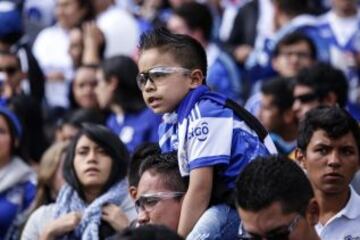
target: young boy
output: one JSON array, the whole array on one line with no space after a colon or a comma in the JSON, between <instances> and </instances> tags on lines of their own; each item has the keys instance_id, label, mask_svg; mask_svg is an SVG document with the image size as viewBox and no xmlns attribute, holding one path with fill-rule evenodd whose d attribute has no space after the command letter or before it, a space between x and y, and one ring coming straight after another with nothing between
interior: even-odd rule
<instances>
[{"instance_id":1,"label":"young boy","mask_svg":"<svg viewBox=\"0 0 360 240\"><path fill-rule=\"evenodd\" d=\"M230 194L235 185L235 179L243 167L251 160L257 156L276 152L275 148L263 127L255 118L224 96L211 92L205 83L207 69L206 54L200 43L190 37L184 35L172 34L164 29L157 29L142 36L140 42L139 68L140 72L137 81L146 103L155 113L164 114L163 118L164 122L159 126L159 143L163 152L177 150L180 171L183 177L189 177L189 186L183 200L178 229L178 233L188 239L235 239L237 235L239 220L235 209L231 207ZM240 111L241 120L230 106Z\"/></svg>"}]
</instances>

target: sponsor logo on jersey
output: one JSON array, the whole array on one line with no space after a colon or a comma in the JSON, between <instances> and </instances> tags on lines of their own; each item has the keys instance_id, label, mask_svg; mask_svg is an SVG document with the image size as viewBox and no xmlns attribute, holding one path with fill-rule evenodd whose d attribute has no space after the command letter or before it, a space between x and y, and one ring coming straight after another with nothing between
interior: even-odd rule
<instances>
[{"instance_id":1,"label":"sponsor logo on jersey","mask_svg":"<svg viewBox=\"0 0 360 240\"><path fill-rule=\"evenodd\" d=\"M203 122L199 124L199 126L191 128L188 134L188 140L192 140L190 139L195 138L199 141L205 141L207 139L209 131L208 124L207 122Z\"/></svg>"}]
</instances>

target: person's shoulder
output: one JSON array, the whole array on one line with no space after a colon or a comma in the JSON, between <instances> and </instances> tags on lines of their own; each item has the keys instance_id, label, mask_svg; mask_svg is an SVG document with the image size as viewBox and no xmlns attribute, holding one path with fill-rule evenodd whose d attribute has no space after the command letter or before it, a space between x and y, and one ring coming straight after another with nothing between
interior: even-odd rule
<instances>
[{"instance_id":1,"label":"person's shoulder","mask_svg":"<svg viewBox=\"0 0 360 240\"><path fill-rule=\"evenodd\" d=\"M21 240L26 240L39 239L39 237L45 225L52 219L54 210L55 204L48 204L50 205L45 205L41 206L32 213L29 218L22 233Z\"/></svg>"},{"instance_id":2,"label":"person's shoulder","mask_svg":"<svg viewBox=\"0 0 360 240\"><path fill-rule=\"evenodd\" d=\"M32 222L34 224L38 224L38 223L42 225L45 223L49 223L47 222L52 219L54 214L55 208L55 203L50 203L52 204L44 205L43 205L38 208L31 214L29 219L28 222Z\"/></svg>"},{"instance_id":3,"label":"person's shoulder","mask_svg":"<svg viewBox=\"0 0 360 240\"><path fill-rule=\"evenodd\" d=\"M135 18L129 13L126 11L122 9L114 7L109 7L109 8L99 15L97 19L98 23L103 23L103 21L108 21L112 20L119 21L127 21L128 24L128 21L136 22Z\"/></svg>"},{"instance_id":4,"label":"person's shoulder","mask_svg":"<svg viewBox=\"0 0 360 240\"><path fill-rule=\"evenodd\" d=\"M34 180L30 179L26 181L21 184L25 192L26 193L30 193L28 194L35 195L36 193L36 182L35 184Z\"/></svg>"},{"instance_id":5,"label":"person's shoulder","mask_svg":"<svg viewBox=\"0 0 360 240\"><path fill-rule=\"evenodd\" d=\"M360 194L357 192L356 191L353 186L350 186L351 191L350 192L350 197L348 206L345 206L352 208L354 205L354 209L350 212L357 212L357 216L356 216L360 222L360 208L357 207L360 205Z\"/></svg>"},{"instance_id":6,"label":"person's shoulder","mask_svg":"<svg viewBox=\"0 0 360 240\"><path fill-rule=\"evenodd\" d=\"M200 117L224 117L224 118L233 116L233 113L231 109L225 106L221 103L213 100L211 99L200 99L191 112L195 112L195 115L198 111Z\"/></svg>"},{"instance_id":7,"label":"person's shoulder","mask_svg":"<svg viewBox=\"0 0 360 240\"><path fill-rule=\"evenodd\" d=\"M33 47L34 55L39 52L38 51L44 50L44 54L46 53L47 55L46 48L43 47L52 44L50 43L55 43L59 41L58 39L63 39L65 33L63 29L61 29L61 27L57 25L54 25L43 29L38 35L35 40L34 43Z\"/></svg>"},{"instance_id":8,"label":"person's shoulder","mask_svg":"<svg viewBox=\"0 0 360 240\"><path fill-rule=\"evenodd\" d=\"M55 208L56 204L54 203L50 203L52 204L44 205L43 205L36 209L33 213L33 214L43 216L47 216L51 215L52 217L54 210L55 212Z\"/></svg>"},{"instance_id":9,"label":"person's shoulder","mask_svg":"<svg viewBox=\"0 0 360 240\"><path fill-rule=\"evenodd\" d=\"M321 25L326 24L328 23L332 13L329 11L317 17L318 25L319 26L323 26Z\"/></svg>"},{"instance_id":10,"label":"person's shoulder","mask_svg":"<svg viewBox=\"0 0 360 240\"><path fill-rule=\"evenodd\" d=\"M65 31L58 25L52 25L54 26L47 27L40 31L40 32L37 37L37 39L46 38L50 37L55 34L62 33Z\"/></svg>"}]
</instances>

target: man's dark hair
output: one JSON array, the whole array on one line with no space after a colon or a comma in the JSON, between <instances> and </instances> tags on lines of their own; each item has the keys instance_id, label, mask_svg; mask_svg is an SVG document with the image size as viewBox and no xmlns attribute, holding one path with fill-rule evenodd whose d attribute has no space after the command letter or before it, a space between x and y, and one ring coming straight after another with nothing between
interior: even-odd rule
<instances>
[{"instance_id":1,"label":"man's dark hair","mask_svg":"<svg viewBox=\"0 0 360 240\"><path fill-rule=\"evenodd\" d=\"M139 46L140 55L143 51L156 48L159 52L164 53L170 54L173 56L174 60L178 62L182 67L190 69L200 69L204 76L204 85L207 72L207 59L205 51L201 44L196 40L186 35L170 33L167 29L163 28L160 28L147 32L141 35Z\"/></svg>"},{"instance_id":2,"label":"man's dark hair","mask_svg":"<svg viewBox=\"0 0 360 240\"><path fill-rule=\"evenodd\" d=\"M280 53L281 55L281 48L293 45L303 42L305 42L306 43L310 51L310 56L314 61L317 57L317 49L312 39L306 35L304 33L295 31L286 35L282 38L279 41L276 45L275 48L273 52L273 57L278 57Z\"/></svg>"},{"instance_id":3,"label":"man's dark hair","mask_svg":"<svg viewBox=\"0 0 360 240\"><path fill-rule=\"evenodd\" d=\"M21 121L16 114L16 113L5 107L1 106L0 107L0 116L3 117L9 129L10 141L10 152L11 156L18 156L22 158L23 160L27 161L29 160L27 155L24 151L24 147L23 138L24 138L23 127Z\"/></svg>"},{"instance_id":4,"label":"man's dark hair","mask_svg":"<svg viewBox=\"0 0 360 240\"><path fill-rule=\"evenodd\" d=\"M322 107L314 108L305 114L304 120L300 123L298 132L297 143L298 147L303 151L305 151L315 131L320 130L325 131L328 136L333 139L337 139L351 132L356 142L358 150L360 150L360 131L359 126L356 120L345 110L339 107L335 106L331 107L325 106Z\"/></svg>"},{"instance_id":5,"label":"man's dark hair","mask_svg":"<svg viewBox=\"0 0 360 240\"><path fill-rule=\"evenodd\" d=\"M117 56L104 60L100 66L104 73L105 81L109 81L112 77L116 78L118 82L117 87L114 93L113 100L116 104L120 105L126 112L136 112L142 110L145 106L145 104L141 92L138 87L136 81L136 77L139 71L137 66L135 62L130 57L126 56Z\"/></svg>"},{"instance_id":6,"label":"man's dark hair","mask_svg":"<svg viewBox=\"0 0 360 240\"><path fill-rule=\"evenodd\" d=\"M272 0L272 1L277 7L279 9L283 12L289 16L294 17L303 14L312 12L311 11L310 5L311 7L310 1L312 0L300 0L302 1L296 0Z\"/></svg>"},{"instance_id":7,"label":"man's dark hair","mask_svg":"<svg viewBox=\"0 0 360 240\"><path fill-rule=\"evenodd\" d=\"M291 79L279 76L271 79L267 81L265 81L261 88L261 90L262 94L271 96L273 100L273 104L282 112L287 111L285 110L291 109L294 101L291 84Z\"/></svg>"},{"instance_id":8,"label":"man's dark hair","mask_svg":"<svg viewBox=\"0 0 360 240\"><path fill-rule=\"evenodd\" d=\"M77 128L80 129L83 123L88 123L99 124L103 125L105 122L105 117L102 112L96 109L80 109L82 108L66 112L63 118L58 121L57 123L58 127L62 127L64 124L68 124Z\"/></svg>"},{"instance_id":9,"label":"man's dark hair","mask_svg":"<svg viewBox=\"0 0 360 240\"><path fill-rule=\"evenodd\" d=\"M111 158L112 163L111 170L109 178L106 183L102 190L101 194L105 192L112 186L119 181L126 177L128 161L129 161L129 155L127 151L126 147L121 141L118 136L113 133L108 129L101 125L87 123L82 125L82 129L80 131L71 142L68 149L64 163L63 170L64 179L71 187L75 189L78 194L84 199L84 194L83 187L80 182L76 174L74 166L74 160L76 151L76 147L79 140L82 136L86 136L104 150L107 155Z\"/></svg>"},{"instance_id":10,"label":"man's dark hair","mask_svg":"<svg viewBox=\"0 0 360 240\"><path fill-rule=\"evenodd\" d=\"M314 195L310 182L301 168L293 161L284 156L278 155L280 156L272 155L274 156L258 157L246 167L237 180L235 193L237 206L244 210L257 212L268 207L275 202L280 202L284 214L296 212L304 216L310 200Z\"/></svg>"},{"instance_id":11,"label":"man's dark hair","mask_svg":"<svg viewBox=\"0 0 360 240\"><path fill-rule=\"evenodd\" d=\"M317 63L312 66L305 68L300 71L295 79L295 85L304 85L312 89L314 94L319 97L320 102L327 97L329 93L333 92L337 98L337 102L340 107L344 107L347 101L348 97L348 83L346 78L344 74L341 70L337 69L329 64L325 63Z\"/></svg>"},{"instance_id":12,"label":"man's dark hair","mask_svg":"<svg viewBox=\"0 0 360 240\"><path fill-rule=\"evenodd\" d=\"M186 192L187 188L187 182L181 177L178 165L177 156L176 152L170 152L172 153L153 154L148 157L141 163L139 173L140 177L147 171L149 171L151 175L161 175L164 184L169 190L179 192Z\"/></svg>"},{"instance_id":13,"label":"man's dark hair","mask_svg":"<svg viewBox=\"0 0 360 240\"><path fill-rule=\"evenodd\" d=\"M129 186L138 186L138 183L140 179L139 170L141 163L146 160L146 159L152 155L160 154L161 150L158 144L152 143L143 143L136 148L131 158L130 165L129 163L128 176Z\"/></svg>"},{"instance_id":14,"label":"man's dark hair","mask_svg":"<svg viewBox=\"0 0 360 240\"><path fill-rule=\"evenodd\" d=\"M212 34L212 30L213 20L212 15L209 8L205 5L200 3L194 2L188 2L190 3L185 3L183 4L179 7L175 9L173 14L177 16L178 16L184 20L189 29L194 30L201 30L204 36L204 37L207 41L211 40Z\"/></svg>"},{"instance_id":15,"label":"man's dark hair","mask_svg":"<svg viewBox=\"0 0 360 240\"><path fill-rule=\"evenodd\" d=\"M161 225L156 225L153 224L149 225L142 225L136 228L132 228L130 227L125 229L119 234L113 239L116 240L157 240L183 240L183 238L176 233L165 226Z\"/></svg>"}]
</instances>

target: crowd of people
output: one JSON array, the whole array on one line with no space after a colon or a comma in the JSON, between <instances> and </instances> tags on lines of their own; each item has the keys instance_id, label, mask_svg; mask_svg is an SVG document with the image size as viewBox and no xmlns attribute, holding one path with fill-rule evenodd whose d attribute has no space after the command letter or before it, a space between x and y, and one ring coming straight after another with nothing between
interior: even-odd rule
<instances>
[{"instance_id":1,"label":"crowd of people","mask_svg":"<svg viewBox=\"0 0 360 240\"><path fill-rule=\"evenodd\" d=\"M355 0L44 0L0 0L0 240L105 239L186 239L190 240L207 239L313 239L332 240L360 238L360 126L360 3Z\"/></svg>"}]
</instances>

